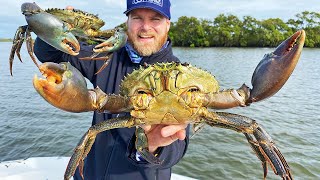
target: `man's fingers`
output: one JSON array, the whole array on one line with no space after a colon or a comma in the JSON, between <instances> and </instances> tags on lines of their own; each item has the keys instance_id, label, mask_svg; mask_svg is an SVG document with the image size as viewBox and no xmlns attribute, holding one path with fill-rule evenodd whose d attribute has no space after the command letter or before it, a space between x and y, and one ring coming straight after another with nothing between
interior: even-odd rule
<instances>
[{"instance_id":1,"label":"man's fingers","mask_svg":"<svg viewBox=\"0 0 320 180\"><path fill-rule=\"evenodd\" d=\"M149 149L151 152L159 147L161 147L169 145L178 140L184 140L186 137L186 128L188 124L180 124L178 125L155 125L149 126L151 125L145 125L141 126L145 131L147 135L148 139Z\"/></svg>"},{"instance_id":2,"label":"man's fingers","mask_svg":"<svg viewBox=\"0 0 320 180\"><path fill-rule=\"evenodd\" d=\"M180 140L184 140L186 136L186 132L184 128L183 130L181 130L170 136L169 135L171 141L170 144L179 139Z\"/></svg>"},{"instance_id":3,"label":"man's fingers","mask_svg":"<svg viewBox=\"0 0 320 180\"><path fill-rule=\"evenodd\" d=\"M186 130L184 129L179 131L176 133L178 139L180 140L184 140L186 137Z\"/></svg>"},{"instance_id":4,"label":"man's fingers","mask_svg":"<svg viewBox=\"0 0 320 180\"><path fill-rule=\"evenodd\" d=\"M67 8L65 9L69 10L73 10L74 8L74 7L69 5L65 7Z\"/></svg>"},{"instance_id":5,"label":"man's fingers","mask_svg":"<svg viewBox=\"0 0 320 180\"><path fill-rule=\"evenodd\" d=\"M177 133L178 131L183 130L187 127L187 124L180 124L178 125L170 125L163 127L161 131L161 135L164 137L168 137L173 135Z\"/></svg>"},{"instance_id":6,"label":"man's fingers","mask_svg":"<svg viewBox=\"0 0 320 180\"><path fill-rule=\"evenodd\" d=\"M140 126L143 130L144 128L144 132L145 130L146 132L150 130L151 129L151 125L142 125Z\"/></svg>"}]
</instances>

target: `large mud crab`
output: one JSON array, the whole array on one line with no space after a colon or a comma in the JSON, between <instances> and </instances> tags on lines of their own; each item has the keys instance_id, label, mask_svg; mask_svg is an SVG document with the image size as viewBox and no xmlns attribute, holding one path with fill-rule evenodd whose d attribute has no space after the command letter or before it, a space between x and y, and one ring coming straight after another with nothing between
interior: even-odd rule
<instances>
[{"instance_id":1,"label":"large mud crab","mask_svg":"<svg viewBox=\"0 0 320 180\"><path fill-rule=\"evenodd\" d=\"M83 58L84 60L88 59L105 60L105 65L96 73L98 73L107 65L112 53L123 46L127 40L127 36L123 28L118 27L108 30L99 30L105 24L104 21L97 16L80 10L72 9L60 9L54 8L43 10L35 3L23 3L21 7L22 14L25 16L28 25L18 27L14 37L13 44L9 58L11 76L12 74L12 66L15 53L16 53L21 62L20 50L24 40L26 41L27 49L30 56L34 63L38 66L36 59L33 54L33 41L30 33L33 32L40 38L52 46L66 53L73 55L78 55L80 48L78 40L87 41L94 44L98 44L93 49L94 53L91 57ZM101 58L95 58L98 54L106 51L106 56Z\"/></svg>"},{"instance_id":2,"label":"large mud crab","mask_svg":"<svg viewBox=\"0 0 320 180\"><path fill-rule=\"evenodd\" d=\"M257 66L252 78L252 90L244 84L238 89L219 90L218 82L210 73L187 64L173 63L166 63L147 65L136 70L125 77L121 85L121 95L107 94L97 87L93 89L87 89L86 82L80 72L68 63L44 63L39 67L46 79L40 79L35 75L33 82L35 89L44 99L54 106L70 112L98 111L111 113L130 112L131 116L111 119L97 124L89 128L76 147L65 172L65 179L69 179L74 173L78 165L82 175L83 162L95 140L97 134L110 129L136 126L136 148L145 159L152 163L162 163L159 159L152 154L148 152L148 144L146 136L140 125L192 123L198 126L205 124L216 127L230 129L244 134L253 150L261 161L264 171L264 179L267 175L267 164L269 164L275 173L285 179L293 179L290 169L285 159L268 134L255 120L239 115L223 112L208 111L211 109L223 109L248 105L254 102L270 97L282 87L293 71L299 59L305 41L305 32L300 30L279 45L274 52L266 55Z\"/></svg>"}]
</instances>

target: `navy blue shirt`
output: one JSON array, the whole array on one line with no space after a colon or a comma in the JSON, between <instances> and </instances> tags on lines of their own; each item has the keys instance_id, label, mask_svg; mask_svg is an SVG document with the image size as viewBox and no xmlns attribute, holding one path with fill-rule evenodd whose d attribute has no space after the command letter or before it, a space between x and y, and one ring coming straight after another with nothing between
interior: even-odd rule
<instances>
[{"instance_id":1,"label":"navy blue shirt","mask_svg":"<svg viewBox=\"0 0 320 180\"><path fill-rule=\"evenodd\" d=\"M164 162L160 165L151 164L145 161L137 161L135 157L136 153L134 146L135 136L135 128L121 128L105 131L98 134L90 152L85 160L84 171L84 178L90 180L127 180L131 179L136 180L169 180L171 176L171 167L177 163L183 156L186 152L189 140L188 137L183 141L178 140L170 145L160 149L160 153L158 157ZM158 62L169 62L173 61L178 62L178 58L173 55L171 43L170 39L167 47L161 51L150 56L144 57L140 63L132 63L124 47L114 53L111 62L103 71L96 75L95 74L103 64L103 61L97 61L79 60L78 57L88 57L92 55L92 50L93 46L85 43L81 42L81 50L78 56L72 56L55 49L37 37L34 47L34 51L38 59L42 62L54 62L58 63L67 61L80 70L83 75L92 83L94 87L99 86L104 92L112 94L119 94L119 85L126 74L131 72L142 64L146 63L151 64ZM116 114L111 114L94 112L93 117L92 125L111 118L122 116L128 116L128 113ZM75 180L81 179L78 169L74 177ZM80 141L81 135L78 136Z\"/></svg>"}]
</instances>

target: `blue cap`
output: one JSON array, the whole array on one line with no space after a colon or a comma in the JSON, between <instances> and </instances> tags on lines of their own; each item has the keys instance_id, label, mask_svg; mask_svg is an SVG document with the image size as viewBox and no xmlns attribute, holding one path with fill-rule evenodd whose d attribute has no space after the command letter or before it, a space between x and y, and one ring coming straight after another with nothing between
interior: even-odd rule
<instances>
[{"instance_id":1,"label":"blue cap","mask_svg":"<svg viewBox=\"0 0 320 180\"><path fill-rule=\"evenodd\" d=\"M127 15L129 12L135 9L142 8L147 8L156 11L164 16L170 20L171 19L170 8L171 5L170 0L127 0L127 10L123 13Z\"/></svg>"}]
</instances>

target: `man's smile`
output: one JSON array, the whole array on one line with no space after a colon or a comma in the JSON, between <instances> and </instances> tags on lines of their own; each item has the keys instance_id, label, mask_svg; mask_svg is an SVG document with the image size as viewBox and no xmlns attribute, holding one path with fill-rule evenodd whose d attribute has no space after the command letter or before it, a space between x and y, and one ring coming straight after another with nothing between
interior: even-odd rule
<instances>
[{"instance_id":1,"label":"man's smile","mask_svg":"<svg viewBox=\"0 0 320 180\"><path fill-rule=\"evenodd\" d=\"M142 34L138 35L138 38L140 42L147 42L154 41L154 36L152 35L140 35Z\"/></svg>"}]
</instances>

